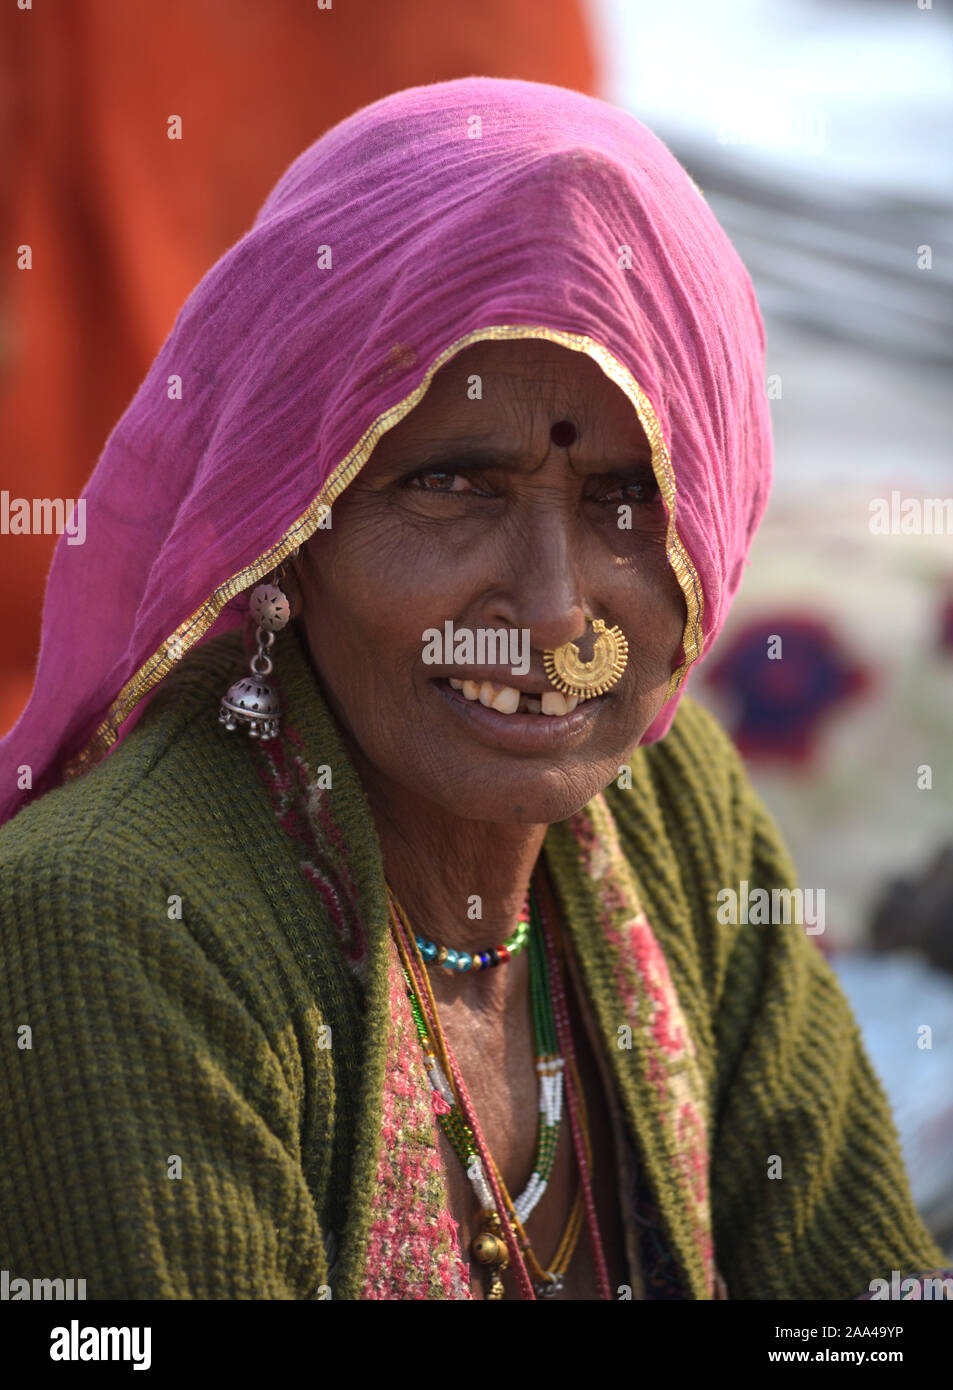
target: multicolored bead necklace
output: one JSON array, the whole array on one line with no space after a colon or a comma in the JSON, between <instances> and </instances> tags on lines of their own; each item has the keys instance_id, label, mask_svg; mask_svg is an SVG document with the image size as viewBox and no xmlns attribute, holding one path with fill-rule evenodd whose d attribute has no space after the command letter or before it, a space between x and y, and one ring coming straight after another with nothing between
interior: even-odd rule
<instances>
[{"instance_id":1,"label":"multicolored bead necklace","mask_svg":"<svg viewBox=\"0 0 953 1390\"><path fill-rule=\"evenodd\" d=\"M489 1268L488 1299L499 1300L505 1291L499 1274L513 1263L519 1293L526 1298L553 1296L561 1287L584 1222L588 1218L601 1297L609 1298L608 1282L591 1189L591 1144L554 947L531 888L529 903L530 988L540 1090L536 1161L529 1182L515 1202L510 1197L482 1135L462 1078L442 1031L419 943L395 897L390 894L392 932L401 958L415 1022L432 1091L432 1103L443 1130L465 1168L480 1207L482 1228L470 1247L476 1260ZM541 1269L523 1226L545 1192L555 1160L562 1114L564 1059L560 1054L557 1030L568 1045L567 1096L581 1182L567 1226L547 1271ZM499 1211L506 1210L510 1229L503 1229ZM532 1270L534 1283L530 1283L521 1252Z\"/></svg>"},{"instance_id":2,"label":"multicolored bead necklace","mask_svg":"<svg viewBox=\"0 0 953 1390\"><path fill-rule=\"evenodd\" d=\"M513 934L502 943L484 952L471 954L467 952L445 947L419 936L415 940L423 960L429 964L437 964L450 974L481 971L503 964L524 949L530 937L530 896L528 895Z\"/></svg>"}]
</instances>

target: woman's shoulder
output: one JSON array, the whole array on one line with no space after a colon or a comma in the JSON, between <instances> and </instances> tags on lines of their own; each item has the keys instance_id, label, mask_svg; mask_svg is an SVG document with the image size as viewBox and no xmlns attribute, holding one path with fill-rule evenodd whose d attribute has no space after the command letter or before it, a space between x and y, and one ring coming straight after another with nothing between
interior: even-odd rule
<instances>
[{"instance_id":1,"label":"woman's shoulder","mask_svg":"<svg viewBox=\"0 0 953 1390\"><path fill-rule=\"evenodd\" d=\"M711 830L716 824L725 831L741 817L749 816L753 804L757 799L742 758L730 737L714 715L700 703L686 695L682 697L671 726L666 735L655 743L637 748L628 763L632 777L638 779L668 816L703 824Z\"/></svg>"},{"instance_id":2,"label":"woman's shoulder","mask_svg":"<svg viewBox=\"0 0 953 1390\"><path fill-rule=\"evenodd\" d=\"M709 902L719 887L756 875L781 885L795 880L795 871L784 837L751 781L741 755L717 718L698 701L684 696L667 735L654 744L636 748L628 763L605 789L604 796L624 847L645 867L666 867L681 883L687 899L695 898L707 922Z\"/></svg>"},{"instance_id":3,"label":"woman's shoulder","mask_svg":"<svg viewBox=\"0 0 953 1390\"><path fill-rule=\"evenodd\" d=\"M264 1019L289 990L299 992L307 961L293 958L282 936L282 920L308 925L314 903L266 794L247 744L217 722L220 698L241 665L241 643L217 638L182 665L125 741L90 771L37 799L0 831L0 972L17 992L72 1008L70 989L82 979L109 979L109 989L89 1001L90 1016L122 995L122 981L138 980L143 1000L165 996L214 998L217 1017ZM58 979L58 961L69 961L69 989Z\"/></svg>"},{"instance_id":4,"label":"woman's shoulder","mask_svg":"<svg viewBox=\"0 0 953 1390\"><path fill-rule=\"evenodd\" d=\"M738 751L729 735L712 712L697 700L684 694L680 701L668 733L658 741L636 750L636 756L642 757L653 771L661 771L673 762L686 763L701 775L707 769L713 769L722 781L728 776L745 778L744 764Z\"/></svg>"},{"instance_id":5,"label":"woman's shoulder","mask_svg":"<svg viewBox=\"0 0 953 1390\"><path fill-rule=\"evenodd\" d=\"M87 772L56 787L23 808L0 832L0 879L9 891L21 880L54 873L61 879L69 866L81 861L90 873L106 874L111 866L131 881L138 871L151 872L156 864L170 864L190 842L196 852L228 849L227 820L217 812L221 797L237 791L248 777L247 763L217 721L218 702L241 660L240 637L230 632L199 647L168 677L129 736Z\"/></svg>"}]
</instances>

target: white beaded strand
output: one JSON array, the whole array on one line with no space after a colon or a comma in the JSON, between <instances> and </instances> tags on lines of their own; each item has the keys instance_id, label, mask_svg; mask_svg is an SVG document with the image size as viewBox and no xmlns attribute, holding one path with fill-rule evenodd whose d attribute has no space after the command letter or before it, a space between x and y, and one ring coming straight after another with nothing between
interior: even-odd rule
<instances>
[{"instance_id":1,"label":"white beaded strand","mask_svg":"<svg viewBox=\"0 0 953 1390\"><path fill-rule=\"evenodd\" d=\"M561 1118L563 1094L563 1058L556 1058L549 1061L536 1063L540 1084L538 1109L546 1126L557 1127ZM521 1224L525 1224L547 1188L547 1181L534 1169L525 1189L514 1202L514 1210ZM475 1156L468 1167L467 1174L477 1200L484 1210L494 1208L494 1199L479 1158ZM439 1061L432 1053L425 1056L425 1068L432 1087L452 1109L456 1109L456 1101Z\"/></svg>"},{"instance_id":2,"label":"white beaded strand","mask_svg":"<svg viewBox=\"0 0 953 1390\"><path fill-rule=\"evenodd\" d=\"M556 1127L560 1122L562 1107L564 1059L559 1057L546 1061L537 1062L537 1069L540 1079L540 1093L538 1109L546 1125ZM525 1224L546 1190L548 1182L534 1169L526 1188L514 1202L514 1210L521 1224Z\"/></svg>"}]
</instances>

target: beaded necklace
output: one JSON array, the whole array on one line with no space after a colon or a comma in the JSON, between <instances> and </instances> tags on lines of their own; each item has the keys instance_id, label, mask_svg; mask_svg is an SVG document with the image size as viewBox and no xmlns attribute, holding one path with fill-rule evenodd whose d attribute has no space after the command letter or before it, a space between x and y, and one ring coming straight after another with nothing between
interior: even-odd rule
<instances>
[{"instance_id":1,"label":"beaded necklace","mask_svg":"<svg viewBox=\"0 0 953 1390\"><path fill-rule=\"evenodd\" d=\"M526 1188L513 1204L516 1214L524 1224L545 1191L552 1170L560 1132L563 1094L561 1073L564 1063L559 1055L548 985L548 974L538 922L533 925L529 955L531 998L536 1051L536 1068L539 1079L539 1115L535 1164ZM410 980L408 978L408 993L427 1072L437 1099L435 1107L445 1132L462 1164L468 1170L477 1154L470 1133L461 1119L455 1098L439 1063ZM484 1180L476 1190L478 1198L485 1201L489 1192Z\"/></svg>"},{"instance_id":2,"label":"beaded necklace","mask_svg":"<svg viewBox=\"0 0 953 1390\"><path fill-rule=\"evenodd\" d=\"M401 958L427 1075L431 1082L433 1107L448 1139L464 1166L480 1206L482 1228L471 1247L475 1258L489 1269L488 1299L500 1299L504 1291L500 1273L512 1263L520 1297L533 1299L534 1291L520 1253L525 1253L535 1281L535 1294L546 1297L559 1291L586 1218L589 1226L600 1297L609 1299L608 1280L591 1189L591 1144L554 945L531 888L530 959L530 986L540 1092L536 1163L526 1189L514 1203L482 1136L467 1090L442 1031L419 944L402 909L390 889L391 927ZM573 1137L581 1180L567 1226L547 1271L540 1267L523 1226L543 1195L555 1160L561 1116L564 1063L557 1034L561 1034L568 1067L565 1080ZM508 1228L502 1226L499 1211L507 1210Z\"/></svg>"},{"instance_id":3,"label":"beaded necklace","mask_svg":"<svg viewBox=\"0 0 953 1390\"><path fill-rule=\"evenodd\" d=\"M435 963L451 974L482 971L503 964L521 951L527 943L530 933L530 899L528 895L516 929L504 942L486 951L472 954L439 945L420 936L414 937L423 960L429 964Z\"/></svg>"}]
</instances>

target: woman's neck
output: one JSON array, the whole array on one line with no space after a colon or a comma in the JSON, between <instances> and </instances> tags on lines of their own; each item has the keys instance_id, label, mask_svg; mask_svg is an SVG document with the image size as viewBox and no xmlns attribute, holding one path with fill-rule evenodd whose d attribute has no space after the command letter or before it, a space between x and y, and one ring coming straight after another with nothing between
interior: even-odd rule
<instances>
[{"instance_id":1,"label":"woman's neck","mask_svg":"<svg viewBox=\"0 0 953 1390\"><path fill-rule=\"evenodd\" d=\"M416 934L470 954L500 943L514 932L525 903L531 877L545 837L547 825L476 821L454 816L445 809L399 788L391 789L369 780L365 784L380 843L386 878Z\"/></svg>"}]
</instances>

